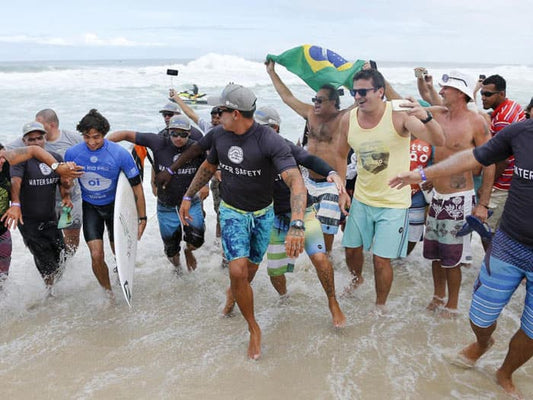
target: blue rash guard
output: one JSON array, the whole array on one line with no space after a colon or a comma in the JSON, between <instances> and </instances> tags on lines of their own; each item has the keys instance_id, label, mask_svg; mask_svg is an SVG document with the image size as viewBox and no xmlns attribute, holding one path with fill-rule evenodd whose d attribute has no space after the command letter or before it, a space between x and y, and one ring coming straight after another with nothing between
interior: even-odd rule
<instances>
[{"instance_id":1,"label":"blue rash guard","mask_svg":"<svg viewBox=\"0 0 533 400\"><path fill-rule=\"evenodd\" d=\"M140 179L139 172L131 154L124 148L117 144L104 139L104 145L95 151L90 150L84 142L74 146L67 150L65 154L65 161L72 161L84 167L84 174L79 179L83 200L91 204L99 206L111 204L115 198L116 188L120 171L123 171L131 183L136 182L131 180L135 178Z\"/></svg>"}]
</instances>

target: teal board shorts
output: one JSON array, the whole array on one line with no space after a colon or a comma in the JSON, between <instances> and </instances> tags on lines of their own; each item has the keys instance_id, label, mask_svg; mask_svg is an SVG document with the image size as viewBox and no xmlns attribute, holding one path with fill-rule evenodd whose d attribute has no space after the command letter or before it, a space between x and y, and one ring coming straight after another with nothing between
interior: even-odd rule
<instances>
[{"instance_id":1,"label":"teal board shorts","mask_svg":"<svg viewBox=\"0 0 533 400\"><path fill-rule=\"evenodd\" d=\"M375 207L364 204L354 198L351 206L342 241L342 246L350 248L355 248L363 246L365 250L372 250L373 254L385 258L391 258L405 257L407 252L408 230L408 209Z\"/></svg>"},{"instance_id":2,"label":"teal board shorts","mask_svg":"<svg viewBox=\"0 0 533 400\"><path fill-rule=\"evenodd\" d=\"M229 261L241 258L247 258L254 264L260 264L263 258L268 246L274 215L272 204L263 209L251 212L240 210L231 206L223 201L221 201L219 213L222 235L221 239L225 257Z\"/></svg>"},{"instance_id":3,"label":"teal board shorts","mask_svg":"<svg viewBox=\"0 0 533 400\"><path fill-rule=\"evenodd\" d=\"M289 227L291 215L290 213L275 215L270 237L270 242L268 246L267 258L268 260L267 271L269 276L280 276L287 272L293 272L295 259L288 258L285 249L285 240ZM320 221L316 217L316 209L312 206L307 208L304 218L305 230L305 241L304 245L306 253L310 256L317 253L326 253L324 238Z\"/></svg>"}]
</instances>

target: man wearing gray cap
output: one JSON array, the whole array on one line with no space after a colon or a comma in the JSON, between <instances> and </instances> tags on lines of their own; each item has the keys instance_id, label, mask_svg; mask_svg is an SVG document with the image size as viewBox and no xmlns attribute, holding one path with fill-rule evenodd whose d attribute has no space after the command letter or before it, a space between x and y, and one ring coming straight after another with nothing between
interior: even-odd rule
<instances>
[{"instance_id":1,"label":"man wearing gray cap","mask_svg":"<svg viewBox=\"0 0 533 400\"><path fill-rule=\"evenodd\" d=\"M18 225L25 244L33 255L35 264L49 290L53 284L65 260L65 245L62 232L58 229L55 200L56 188L60 188L63 206L72 208L70 197L71 180L63 179L55 172L63 158L56 152L49 153L58 161L49 166L37 159L33 158L11 167L11 206L2 218L7 226L15 227ZM44 149L46 130L42 124L34 121L24 125L22 139L25 146L36 145Z\"/></svg>"},{"instance_id":2,"label":"man wearing gray cap","mask_svg":"<svg viewBox=\"0 0 533 400\"><path fill-rule=\"evenodd\" d=\"M483 168L482 184L478 192L479 201L476 205L472 170L433 179L434 194L429 209L424 240L423 257L432 261L432 271L434 287L433 297L427 308L439 312L441 316L449 318L457 313L460 286L462 278L461 269L463 265L471 262L472 258L470 243L470 235L456 236L463 224L467 215L472 214L484 222L486 220L492 185L494 181L494 164ZM439 82L441 88L439 94L442 98L442 105L428 108L442 128L446 139L444 146L435 146L434 162L437 163L463 150L480 146L490 140L490 134L484 119L479 113L469 110L467 105L473 98L474 79L458 71L452 71L448 74L444 74ZM449 297L445 300L447 291ZM425 176L421 177L425 181Z\"/></svg>"},{"instance_id":3,"label":"man wearing gray cap","mask_svg":"<svg viewBox=\"0 0 533 400\"><path fill-rule=\"evenodd\" d=\"M205 159L205 152L188 162L172 174L172 178L166 185L157 185L157 213L161 237L164 244L164 251L170 262L174 265L176 272L181 273L180 258L180 244L182 237L182 226L177 212L185 192L192 180L198 168ZM171 164L187 149L191 146L193 141L189 139L191 128L190 120L183 115L176 115L169 120L168 130L169 136L150 133L144 133L127 130L115 131L109 135L108 140L118 142L123 140L150 148L154 155L154 166L158 171L168 170ZM197 263L192 251L200 247L204 241L205 224L201 204L201 198L207 195L208 189L205 187L200 190L200 195L193 198L191 206L191 212L193 219L189 225L183 227L183 239L188 244L184 252L188 271L195 271Z\"/></svg>"},{"instance_id":4,"label":"man wearing gray cap","mask_svg":"<svg viewBox=\"0 0 533 400\"><path fill-rule=\"evenodd\" d=\"M254 313L253 292L250 285L267 248L273 219L272 197L274 175L279 173L291 191L291 216L285 244L288 257L295 257L303 251L304 237L303 219L305 210L306 190L298 168L288 146L281 137L273 134L270 128L257 124L253 118L256 107L256 98L252 91L240 85L230 83L215 102L221 112L221 125L213 129L212 146L207 159L200 167L184 197L180 209L180 216L185 225L192 221L189 212L192 198L211 178L219 165L222 173L220 216L223 249L229 264L232 300L234 298L247 322L250 335L248 358L257 359L261 356L261 330L255 319Z\"/></svg>"}]
</instances>

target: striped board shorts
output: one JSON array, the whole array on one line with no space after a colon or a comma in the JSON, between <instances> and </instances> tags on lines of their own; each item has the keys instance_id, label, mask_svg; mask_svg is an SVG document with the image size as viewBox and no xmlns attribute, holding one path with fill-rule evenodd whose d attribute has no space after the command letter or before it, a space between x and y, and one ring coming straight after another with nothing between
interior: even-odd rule
<instances>
[{"instance_id":1,"label":"striped board shorts","mask_svg":"<svg viewBox=\"0 0 533 400\"><path fill-rule=\"evenodd\" d=\"M317 209L317 217L322 225L322 230L324 234L335 234L338 232L341 215L341 212L338 203L339 196L335 183L331 183L324 179L313 179L306 177L308 178L304 178L305 185L309 193L312 197Z\"/></svg>"}]
</instances>

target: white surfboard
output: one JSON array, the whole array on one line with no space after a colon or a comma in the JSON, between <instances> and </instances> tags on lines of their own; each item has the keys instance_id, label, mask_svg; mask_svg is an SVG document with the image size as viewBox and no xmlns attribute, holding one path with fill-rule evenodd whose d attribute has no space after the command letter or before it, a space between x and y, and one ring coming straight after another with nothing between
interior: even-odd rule
<instances>
[{"instance_id":1,"label":"white surfboard","mask_svg":"<svg viewBox=\"0 0 533 400\"><path fill-rule=\"evenodd\" d=\"M122 171L119 176L116 193L114 209L114 241L116 261L120 284L127 303L131 307L133 277L135 265L137 246L138 222L138 217L133 190L125 174Z\"/></svg>"}]
</instances>

